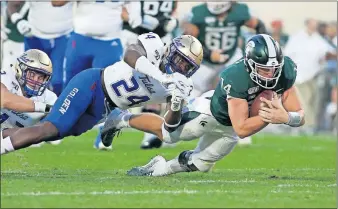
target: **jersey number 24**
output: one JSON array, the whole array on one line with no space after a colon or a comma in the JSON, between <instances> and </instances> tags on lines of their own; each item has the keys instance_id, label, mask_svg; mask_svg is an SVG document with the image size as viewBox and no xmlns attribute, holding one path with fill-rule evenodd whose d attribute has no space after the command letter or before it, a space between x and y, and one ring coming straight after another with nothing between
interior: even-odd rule
<instances>
[{"instance_id":1,"label":"jersey number 24","mask_svg":"<svg viewBox=\"0 0 338 209\"><path fill-rule=\"evenodd\" d=\"M123 93L121 93L122 88L123 90L129 94L137 91L139 88L140 87L136 79L135 79L133 75L130 79L130 81L131 85L128 85L127 81L123 79L112 84L111 85L112 88L115 93L118 97L121 97ZM130 107L131 107L139 104L145 102L149 101L151 99L147 96L141 96L131 95L126 98L131 103L127 105Z\"/></svg>"}]
</instances>

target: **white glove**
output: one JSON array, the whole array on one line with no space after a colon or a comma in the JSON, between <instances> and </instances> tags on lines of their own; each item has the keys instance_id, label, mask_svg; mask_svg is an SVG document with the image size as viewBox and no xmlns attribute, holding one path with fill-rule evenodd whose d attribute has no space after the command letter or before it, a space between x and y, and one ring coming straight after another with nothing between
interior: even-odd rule
<instances>
[{"instance_id":1,"label":"white glove","mask_svg":"<svg viewBox=\"0 0 338 209\"><path fill-rule=\"evenodd\" d=\"M169 33L173 31L177 26L177 19L172 17L169 18L171 19L169 19L165 22L164 29L167 33Z\"/></svg>"},{"instance_id":2,"label":"white glove","mask_svg":"<svg viewBox=\"0 0 338 209\"><path fill-rule=\"evenodd\" d=\"M6 41L8 39L8 35L6 34L8 34L12 31L11 30L5 27L1 27L1 39L2 41Z\"/></svg>"},{"instance_id":3,"label":"white glove","mask_svg":"<svg viewBox=\"0 0 338 209\"><path fill-rule=\"evenodd\" d=\"M27 37L29 37L33 36L32 33L32 27L27 20L22 19L20 20L19 20L16 24L18 31L23 35Z\"/></svg>"},{"instance_id":4,"label":"white glove","mask_svg":"<svg viewBox=\"0 0 338 209\"><path fill-rule=\"evenodd\" d=\"M178 111L180 108L182 100L186 100L189 95L190 97L190 94L193 88L193 86L190 79L179 73L174 73L167 77L167 78L163 83L164 86L167 86L167 88L171 93L172 97L171 102L172 102L171 109L174 111Z\"/></svg>"}]
</instances>

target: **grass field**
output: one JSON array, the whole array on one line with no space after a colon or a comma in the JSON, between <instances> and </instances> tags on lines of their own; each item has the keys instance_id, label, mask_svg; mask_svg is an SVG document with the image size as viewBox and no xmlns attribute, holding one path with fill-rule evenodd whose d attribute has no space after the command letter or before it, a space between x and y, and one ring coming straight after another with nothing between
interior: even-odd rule
<instances>
[{"instance_id":1,"label":"grass field","mask_svg":"<svg viewBox=\"0 0 338 209\"><path fill-rule=\"evenodd\" d=\"M1 157L1 207L66 207L70 208L79 207L87 208L100 207L195 207L269 207L336 208L336 140L332 138L323 139L294 137L256 136L253 145L249 147L238 147L226 158L217 164L211 173L183 173L166 177L131 177L125 175L126 171L133 166L145 164L152 157L156 154L162 154L168 159L174 157L181 151L194 148L196 142L180 143L174 148L165 148L145 151L139 149L142 133L138 132L125 132L118 138L114 140L114 151L96 151L91 147L97 132L93 131L85 134L80 137L67 139L57 146L47 144L40 148L31 148L6 155Z\"/></svg>"}]
</instances>

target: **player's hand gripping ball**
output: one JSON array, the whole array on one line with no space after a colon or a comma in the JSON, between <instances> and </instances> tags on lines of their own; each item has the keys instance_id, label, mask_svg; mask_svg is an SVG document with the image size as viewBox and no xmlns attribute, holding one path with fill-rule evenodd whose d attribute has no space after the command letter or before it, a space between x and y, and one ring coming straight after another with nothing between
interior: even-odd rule
<instances>
[{"instance_id":1,"label":"player's hand gripping ball","mask_svg":"<svg viewBox=\"0 0 338 209\"><path fill-rule=\"evenodd\" d=\"M266 106L267 105L263 102L261 102L260 97L263 97L269 100L272 100L273 98L273 91L271 90L266 90L262 92L261 92L255 99L252 104L250 110L250 117L253 117L258 115L259 113L259 111L262 106Z\"/></svg>"}]
</instances>

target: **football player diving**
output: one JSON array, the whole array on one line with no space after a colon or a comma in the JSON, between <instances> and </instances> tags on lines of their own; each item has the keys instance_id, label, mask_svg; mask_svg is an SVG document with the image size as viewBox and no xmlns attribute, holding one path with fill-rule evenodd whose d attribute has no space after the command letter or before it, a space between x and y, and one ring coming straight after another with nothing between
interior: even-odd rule
<instances>
[{"instance_id":1,"label":"football player diving","mask_svg":"<svg viewBox=\"0 0 338 209\"><path fill-rule=\"evenodd\" d=\"M53 141L69 136L77 136L87 131L92 128L102 119L107 107L126 109L152 103L166 103L169 95L175 105L178 102L179 98L188 96L193 89L192 82L189 78L198 70L203 56L203 51L202 46L196 38L188 35L180 36L173 39L172 42L165 47L158 35L154 33L147 33L139 36L138 43L129 46L125 54L124 59L104 69L98 68L87 69L78 74L72 79L56 101L50 113L37 125L30 127L15 129L7 129L3 131L4 140L1 140L1 155L10 152L44 141ZM110 146L112 137L111 136L107 141L105 137L101 139L105 146Z\"/></svg>"},{"instance_id":2,"label":"football player diving","mask_svg":"<svg viewBox=\"0 0 338 209\"><path fill-rule=\"evenodd\" d=\"M229 67L221 73L221 79L216 88L192 100L182 110L182 106L178 107L169 102L167 112L163 118L150 113L132 114L125 110L114 109L106 122L107 127L115 134L125 127L130 127L155 134L162 140L168 143L175 143L179 141L187 141L199 138L199 143L195 149L181 152L176 158L167 161L161 156L156 156L146 165L132 168L127 174L133 176L163 176L183 172L189 172L196 171L207 172L220 160L229 154L238 142L237 136L243 138L255 134L269 124L285 124L295 128L305 124L304 115L294 84L297 75L296 66L290 58L283 55L279 44L270 36L263 34L253 36L248 42L245 51L245 57ZM260 109L258 114L249 116L251 105L257 96L265 90L271 90L275 92L272 101L260 96Z\"/></svg>"}]
</instances>

